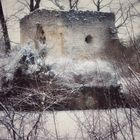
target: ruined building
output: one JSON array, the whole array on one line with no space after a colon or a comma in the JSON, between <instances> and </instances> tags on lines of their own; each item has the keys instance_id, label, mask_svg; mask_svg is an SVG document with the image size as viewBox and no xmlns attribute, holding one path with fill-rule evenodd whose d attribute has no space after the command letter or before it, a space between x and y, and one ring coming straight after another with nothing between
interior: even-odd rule
<instances>
[{"instance_id":1,"label":"ruined building","mask_svg":"<svg viewBox=\"0 0 140 140\"><path fill-rule=\"evenodd\" d=\"M21 35L21 43L24 44L31 42L34 42L36 49L40 49L39 48L38 42L42 44L46 44L46 47L50 48L49 49L49 55L53 57L68 56L72 58L85 58L87 59L92 58L96 58L100 57L101 58L105 56L106 50L110 50L114 49L112 44L118 39L117 36L117 32L115 28L115 15L112 13L107 13L88 11L61 11L47 10L43 9L41 10L37 10L21 19L20 23Z\"/></svg>"}]
</instances>

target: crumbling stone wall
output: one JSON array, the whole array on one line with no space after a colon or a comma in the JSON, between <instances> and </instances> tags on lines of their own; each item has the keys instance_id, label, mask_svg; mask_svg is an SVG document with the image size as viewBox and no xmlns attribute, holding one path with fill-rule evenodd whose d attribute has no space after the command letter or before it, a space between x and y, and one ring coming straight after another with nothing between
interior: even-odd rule
<instances>
[{"instance_id":1,"label":"crumbling stone wall","mask_svg":"<svg viewBox=\"0 0 140 140\"><path fill-rule=\"evenodd\" d=\"M69 56L72 58L88 58L86 59L93 58L99 58L97 57L104 58L105 56L106 51L109 47L108 43L109 44L113 44L112 42L117 39L117 33L115 27L115 17L113 13L107 13L88 11L53 11L42 9L44 10L37 10L21 19L20 23L21 35L21 43L24 44L29 43L27 42L33 41L36 47L36 40L44 39L42 43L46 42L49 49L49 55L55 57L65 56ZM40 32L38 29L38 25L40 26Z\"/></svg>"}]
</instances>

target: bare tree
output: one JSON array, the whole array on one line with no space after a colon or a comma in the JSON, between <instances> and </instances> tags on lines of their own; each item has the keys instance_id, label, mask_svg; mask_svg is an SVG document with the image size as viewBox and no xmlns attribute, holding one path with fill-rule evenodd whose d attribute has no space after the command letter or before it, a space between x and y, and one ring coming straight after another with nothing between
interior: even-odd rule
<instances>
[{"instance_id":1,"label":"bare tree","mask_svg":"<svg viewBox=\"0 0 140 140\"><path fill-rule=\"evenodd\" d=\"M136 17L139 17L139 13L136 7L136 6L140 3L136 1L132 2L128 0L127 3L127 7L125 2L124 4L121 0L120 0L118 2L118 9L114 12L116 17L116 22L115 20L116 24L116 28L118 29L124 27L125 27L127 33L129 34L128 27L126 26L130 25L128 26L133 26L132 23L133 22L135 22ZM111 8L110 11L112 12ZM131 36L130 34L129 37Z\"/></svg>"},{"instance_id":2,"label":"bare tree","mask_svg":"<svg viewBox=\"0 0 140 140\"><path fill-rule=\"evenodd\" d=\"M78 10L78 6L79 0L69 0L69 6L70 10Z\"/></svg>"},{"instance_id":3,"label":"bare tree","mask_svg":"<svg viewBox=\"0 0 140 140\"><path fill-rule=\"evenodd\" d=\"M69 8L71 10L78 10L78 6L79 0L68 0ZM60 0L48 0L50 1L61 10L64 10L64 5L63 7L60 3Z\"/></svg>"},{"instance_id":4,"label":"bare tree","mask_svg":"<svg viewBox=\"0 0 140 140\"><path fill-rule=\"evenodd\" d=\"M25 7L31 12L39 8L40 6L41 0L34 0L26 1L28 0L23 1L21 0L17 0L18 4L19 3Z\"/></svg>"},{"instance_id":5,"label":"bare tree","mask_svg":"<svg viewBox=\"0 0 140 140\"><path fill-rule=\"evenodd\" d=\"M41 0L30 0L30 12L31 12L39 8Z\"/></svg>"},{"instance_id":6,"label":"bare tree","mask_svg":"<svg viewBox=\"0 0 140 140\"><path fill-rule=\"evenodd\" d=\"M111 0L107 3L103 5L104 0L92 0L97 9L97 11L101 11L101 9L111 4L113 0Z\"/></svg>"},{"instance_id":7,"label":"bare tree","mask_svg":"<svg viewBox=\"0 0 140 140\"><path fill-rule=\"evenodd\" d=\"M92 0L94 5L96 6L96 11L100 11L99 12L104 8L108 7L108 11L112 12L114 13L116 18L115 19L116 27L117 29L121 27L124 27L124 25L126 29L126 25L130 24L131 21L129 20L133 18L134 21L135 17L138 17L139 16L139 12L136 7L139 3L138 1L133 1L133 2L129 0L125 1L127 2L125 3L120 0L116 1L114 0L110 0L107 2L104 0ZM114 8L112 7L112 3L115 2L116 6L115 11ZM126 5L127 3L127 7Z\"/></svg>"},{"instance_id":8,"label":"bare tree","mask_svg":"<svg viewBox=\"0 0 140 140\"><path fill-rule=\"evenodd\" d=\"M8 53L11 47L10 43L10 39L8 33L6 22L4 14L1 0L0 1L0 20L2 28L3 36L4 36L5 48L5 52Z\"/></svg>"},{"instance_id":9,"label":"bare tree","mask_svg":"<svg viewBox=\"0 0 140 140\"><path fill-rule=\"evenodd\" d=\"M63 7L60 3L60 0L48 0L50 1L57 7L61 10L64 10L64 5Z\"/></svg>"}]
</instances>

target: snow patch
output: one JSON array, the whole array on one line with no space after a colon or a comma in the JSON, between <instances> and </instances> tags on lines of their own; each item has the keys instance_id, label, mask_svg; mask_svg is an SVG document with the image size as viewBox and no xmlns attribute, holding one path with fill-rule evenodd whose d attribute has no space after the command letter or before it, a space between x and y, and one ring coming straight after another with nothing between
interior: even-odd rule
<instances>
[{"instance_id":1,"label":"snow patch","mask_svg":"<svg viewBox=\"0 0 140 140\"><path fill-rule=\"evenodd\" d=\"M100 59L92 60L74 60L70 58L64 58L64 57L56 59L47 57L45 63L50 65L52 66L52 70L55 74L56 75L62 79L63 83L64 84L65 84L72 87L77 86L83 85L92 86L105 86L116 85L117 83L118 78L115 70L114 70L112 65L108 62ZM77 82L76 80L77 78Z\"/></svg>"}]
</instances>

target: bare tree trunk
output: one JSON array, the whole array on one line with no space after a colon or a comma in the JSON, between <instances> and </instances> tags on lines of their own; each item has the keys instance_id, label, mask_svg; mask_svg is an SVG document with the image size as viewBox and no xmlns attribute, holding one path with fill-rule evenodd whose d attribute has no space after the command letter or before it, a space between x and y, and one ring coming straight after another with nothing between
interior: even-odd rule
<instances>
[{"instance_id":1,"label":"bare tree trunk","mask_svg":"<svg viewBox=\"0 0 140 140\"><path fill-rule=\"evenodd\" d=\"M69 8L72 9L73 8L72 5L72 0L69 0Z\"/></svg>"},{"instance_id":2,"label":"bare tree trunk","mask_svg":"<svg viewBox=\"0 0 140 140\"><path fill-rule=\"evenodd\" d=\"M69 9L72 10L78 10L78 6L79 0L69 0Z\"/></svg>"},{"instance_id":3,"label":"bare tree trunk","mask_svg":"<svg viewBox=\"0 0 140 140\"><path fill-rule=\"evenodd\" d=\"M39 8L40 6L40 4L41 0L30 0L30 12L31 12Z\"/></svg>"},{"instance_id":4,"label":"bare tree trunk","mask_svg":"<svg viewBox=\"0 0 140 140\"><path fill-rule=\"evenodd\" d=\"M98 0L97 5L97 11L100 11L100 0Z\"/></svg>"},{"instance_id":5,"label":"bare tree trunk","mask_svg":"<svg viewBox=\"0 0 140 140\"><path fill-rule=\"evenodd\" d=\"M34 7L34 10L39 8L41 0L36 0L36 3Z\"/></svg>"},{"instance_id":6,"label":"bare tree trunk","mask_svg":"<svg viewBox=\"0 0 140 140\"><path fill-rule=\"evenodd\" d=\"M97 11L100 11L101 9L101 4L103 0L99 0L97 1L93 0L93 2L97 9Z\"/></svg>"},{"instance_id":7,"label":"bare tree trunk","mask_svg":"<svg viewBox=\"0 0 140 140\"><path fill-rule=\"evenodd\" d=\"M34 0L30 0L30 12L34 11Z\"/></svg>"},{"instance_id":8,"label":"bare tree trunk","mask_svg":"<svg viewBox=\"0 0 140 140\"><path fill-rule=\"evenodd\" d=\"M8 53L11 47L10 42L10 41L9 37L6 23L3 10L1 0L0 1L0 20L2 28L4 38L5 46L5 52Z\"/></svg>"}]
</instances>

